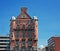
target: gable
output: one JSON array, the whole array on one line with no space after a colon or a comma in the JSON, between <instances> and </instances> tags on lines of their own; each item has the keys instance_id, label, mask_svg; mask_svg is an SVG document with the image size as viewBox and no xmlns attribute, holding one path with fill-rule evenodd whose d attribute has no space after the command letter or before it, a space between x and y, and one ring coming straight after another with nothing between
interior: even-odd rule
<instances>
[{"instance_id":1,"label":"gable","mask_svg":"<svg viewBox=\"0 0 60 51\"><path fill-rule=\"evenodd\" d=\"M21 13L18 17L17 15L17 19L32 19L26 12L25 13Z\"/></svg>"},{"instance_id":2,"label":"gable","mask_svg":"<svg viewBox=\"0 0 60 51\"><path fill-rule=\"evenodd\" d=\"M32 19L27 13L27 8L26 7L22 7L21 10L21 14L18 15L20 16L17 16L17 19Z\"/></svg>"}]
</instances>

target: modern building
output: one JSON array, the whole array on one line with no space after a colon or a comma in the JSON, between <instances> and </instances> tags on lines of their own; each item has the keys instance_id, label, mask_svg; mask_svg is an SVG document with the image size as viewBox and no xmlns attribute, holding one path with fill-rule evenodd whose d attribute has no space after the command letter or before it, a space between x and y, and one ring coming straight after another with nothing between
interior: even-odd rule
<instances>
[{"instance_id":1,"label":"modern building","mask_svg":"<svg viewBox=\"0 0 60 51\"><path fill-rule=\"evenodd\" d=\"M37 48L37 51L40 51L40 48Z\"/></svg>"},{"instance_id":2,"label":"modern building","mask_svg":"<svg viewBox=\"0 0 60 51\"><path fill-rule=\"evenodd\" d=\"M46 51L46 48L45 47L40 50L42 51Z\"/></svg>"},{"instance_id":3,"label":"modern building","mask_svg":"<svg viewBox=\"0 0 60 51\"><path fill-rule=\"evenodd\" d=\"M42 51L48 51L48 46L47 46L43 48Z\"/></svg>"},{"instance_id":4,"label":"modern building","mask_svg":"<svg viewBox=\"0 0 60 51\"><path fill-rule=\"evenodd\" d=\"M40 51L48 51L48 46L44 46L46 47L40 48Z\"/></svg>"},{"instance_id":5,"label":"modern building","mask_svg":"<svg viewBox=\"0 0 60 51\"><path fill-rule=\"evenodd\" d=\"M10 46L9 43L10 45L10 40L8 35L3 35L1 36L0 34L0 51L10 51Z\"/></svg>"},{"instance_id":6,"label":"modern building","mask_svg":"<svg viewBox=\"0 0 60 51\"><path fill-rule=\"evenodd\" d=\"M48 50L51 51L60 51L60 37L56 36L54 36L48 39Z\"/></svg>"},{"instance_id":7,"label":"modern building","mask_svg":"<svg viewBox=\"0 0 60 51\"><path fill-rule=\"evenodd\" d=\"M46 45L45 50L48 51L48 46L47 47Z\"/></svg>"},{"instance_id":8,"label":"modern building","mask_svg":"<svg viewBox=\"0 0 60 51\"><path fill-rule=\"evenodd\" d=\"M41 48L37 48L37 51L48 51L48 46Z\"/></svg>"},{"instance_id":9,"label":"modern building","mask_svg":"<svg viewBox=\"0 0 60 51\"><path fill-rule=\"evenodd\" d=\"M27 9L26 7L22 7L21 10L21 12L17 17L16 19L13 15L10 21L10 51L37 51L37 47L38 35L38 20L36 16L35 15L32 19L29 15L28 16Z\"/></svg>"}]
</instances>

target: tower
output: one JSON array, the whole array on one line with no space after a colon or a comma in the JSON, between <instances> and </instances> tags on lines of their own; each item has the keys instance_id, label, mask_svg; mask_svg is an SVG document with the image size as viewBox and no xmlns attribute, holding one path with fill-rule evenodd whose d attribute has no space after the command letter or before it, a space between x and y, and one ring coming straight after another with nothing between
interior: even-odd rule
<instances>
[{"instance_id":1,"label":"tower","mask_svg":"<svg viewBox=\"0 0 60 51\"><path fill-rule=\"evenodd\" d=\"M16 19L13 15L10 22L10 51L37 51L37 47L38 35L38 20L36 16L34 16L33 20L27 13L27 8L26 7L22 7L21 10L21 14L20 12L19 17L18 15Z\"/></svg>"}]
</instances>

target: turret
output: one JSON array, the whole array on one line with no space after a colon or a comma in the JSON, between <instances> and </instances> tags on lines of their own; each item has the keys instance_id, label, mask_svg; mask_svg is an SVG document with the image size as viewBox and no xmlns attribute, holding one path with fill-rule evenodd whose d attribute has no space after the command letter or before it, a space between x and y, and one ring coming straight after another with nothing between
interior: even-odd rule
<instances>
[{"instance_id":1,"label":"turret","mask_svg":"<svg viewBox=\"0 0 60 51\"><path fill-rule=\"evenodd\" d=\"M15 39L14 35L15 37L13 29L17 28L16 27L16 19L13 15L11 18L11 22L10 26L12 30L9 31L13 31L10 36L10 37L13 41Z\"/></svg>"},{"instance_id":2,"label":"turret","mask_svg":"<svg viewBox=\"0 0 60 51\"><path fill-rule=\"evenodd\" d=\"M16 26L16 19L13 15L11 18L11 24L12 28L15 28Z\"/></svg>"},{"instance_id":3,"label":"turret","mask_svg":"<svg viewBox=\"0 0 60 51\"><path fill-rule=\"evenodd\" d=\"M38 19L35 15L33 18L35 26L34 25L35 29L35 32L36 38L34 39L38 40Z\"/></svg>"},{"instance_id":4,"label":"turret","mask_svg":"<svg viewBox=\"0 0 60 51\"><path fill-rule=\"evenodd\" d=\"M11 19L12 20L16 20L16 19L13 15Z\"/></svg>"}]
</instances>

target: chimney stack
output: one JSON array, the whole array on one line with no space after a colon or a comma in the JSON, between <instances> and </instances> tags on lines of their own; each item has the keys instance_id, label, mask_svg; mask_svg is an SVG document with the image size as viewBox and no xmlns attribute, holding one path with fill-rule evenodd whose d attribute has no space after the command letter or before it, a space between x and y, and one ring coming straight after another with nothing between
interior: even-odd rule
<instances>
[{"instance_id":1,"label":"chimney stack","mask_svg":"<svg viewBox=\"0 0 60 51\"><path fill-rule=\"evenodd\" d=\"M21 10L21 12L27 12L27 8L26 7L22 7Z\"/></svg>"}]
</instances>

